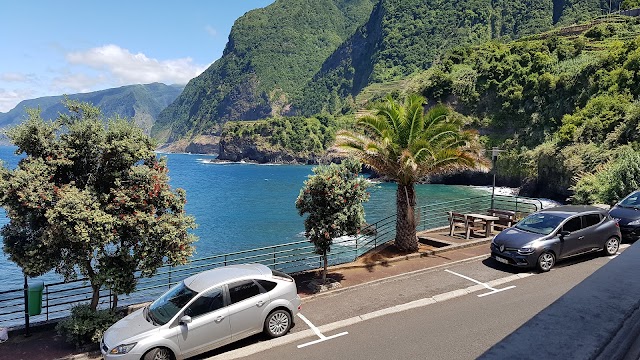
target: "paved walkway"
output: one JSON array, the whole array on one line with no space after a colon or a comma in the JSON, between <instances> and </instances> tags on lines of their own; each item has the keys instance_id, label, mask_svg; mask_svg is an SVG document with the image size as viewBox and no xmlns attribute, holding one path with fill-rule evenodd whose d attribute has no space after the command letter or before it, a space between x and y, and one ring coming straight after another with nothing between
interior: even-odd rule
<instances>
[{"instance_id":1,"label":"paved walkway","mask_svg":"<svg viewBox=\"0 0 640 360\"><path fill-rule=\"evenodd\" d=\"M489 252L488 245L489 239L479 239L468 243L440 249L427 253L407 255L371 264L358 264L354 263L330 268L330 277L340 282L341 288L325 293L313 294L305 288L311 276L298 276L296 280L299 286L300 294L303 299L303 310L308 305L307 311L311 308L310 304L325 297L330 297L341 303L349 303L355 306L364 306L369 302L364 299L353 299L352 295L357 292L349 291L359 287L365 287L379 285L386 282L390 284L396 279L408 278L423 270L457 262L471 258L488 256ZM33 329L31 337L26 338L21 334L10 333L10 340L0 345L0 358L5 359L43 360L48 359L96 359L101 357L97 351L90 352L80 351L69 345L50 327L42 329ZM437 292L437 284L422 284L426 286L431 286ZM302 327L295 327L292 332L300 331Z\"/></svg>"}]
</instances>

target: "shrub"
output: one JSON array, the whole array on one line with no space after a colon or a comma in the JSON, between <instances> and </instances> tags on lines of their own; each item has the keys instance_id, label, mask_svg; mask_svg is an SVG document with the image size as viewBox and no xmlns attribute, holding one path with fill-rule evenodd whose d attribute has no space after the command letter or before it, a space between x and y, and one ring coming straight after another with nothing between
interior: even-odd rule
<instances>
[{"instance_id":1,"label":"shrub","mask_svg":"<svg viewBox=\"0 0 640 360\"><path fill-rule=\"evenodd\" d=\"M110 310L103 310L93 311L88 304L72 305L71 312L71 316L59 322L56 329L60 335L65 336L66 341L80 347L93 343L97 343L109 326L113 324L121 318L118 314Z\"/></svg>"},{"instance_id":2,"label":"shrub","mask_svg":"<svg viewBox=\"0 0 640 360\"><path fill-rule=\"evenodd\" d=\"M576 184L573 188L574 194L571 199L573 203L602 203L612 205L631 192L640 188L640 152L635 151L629 147L623 147L620 151L619 157L602 168L593 174L586 174L577 180Z\"/></svg>"}]
</instances>

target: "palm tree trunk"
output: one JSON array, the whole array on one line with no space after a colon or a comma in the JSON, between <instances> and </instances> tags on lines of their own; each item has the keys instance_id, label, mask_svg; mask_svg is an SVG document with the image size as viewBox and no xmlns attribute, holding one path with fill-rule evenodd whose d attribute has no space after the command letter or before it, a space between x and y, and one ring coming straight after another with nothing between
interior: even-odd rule
<instances>
[{"instance_id":1,"label":"palm tree trunk","mask_svg":"<svg viewBox=\"0 0 640 360\"><path fill-rule=\"evenodd\" d=\"M415 208L416 202L414 185L412 182L411 184L405 185L398 184L396 198L397 208L396 235L395 244L400 250L410 252L416 252L418 249L418 243L416 233L416 225Z\"/></svg>"}]
</instances>

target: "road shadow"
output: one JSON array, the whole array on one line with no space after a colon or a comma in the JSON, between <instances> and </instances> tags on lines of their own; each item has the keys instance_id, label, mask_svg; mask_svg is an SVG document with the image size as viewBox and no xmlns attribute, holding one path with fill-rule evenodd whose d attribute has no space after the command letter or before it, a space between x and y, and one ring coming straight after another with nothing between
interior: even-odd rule
<instances>
[{"instance_id":1,"label":"road shadow","mask_svg":"<svg viewBox=\"0 0 640 360\"><path fill-rule=\"evenodd\" d=\"M309 271L290 275L295 279L298 294L302 296L305 295L311 295L315 293L312 289L309 288L309 285L312 281L322 279L322 269ZM345 278L342 273L329 270L327 274L327 280L331 282L341 282Z\"/></svg>"},{"instance_id":2,"label":"road shadow","mask_svg":"<svg viewBox=\"0 0 640 360\"><path fill-rule=\"evenodd\" d=\"M488 257L482 261L482 264L492 269L503 272L511 274L529 273L532 269L525 268L521 268L501 263L491 257Z\"/></svg>"},{"instance_id":3,"label":"road shadow","mask_svg":"<svg viewBox=\"0 0 640 360\"><path fill-rule=\"evenodd\" d=\"M568 266L575 264L581 263L602 257L606 257L605 253L601 251L597 251L579 255L565 259L559 260L554 267L556 268L560 268Z\"/></svg>"}]
</instances>

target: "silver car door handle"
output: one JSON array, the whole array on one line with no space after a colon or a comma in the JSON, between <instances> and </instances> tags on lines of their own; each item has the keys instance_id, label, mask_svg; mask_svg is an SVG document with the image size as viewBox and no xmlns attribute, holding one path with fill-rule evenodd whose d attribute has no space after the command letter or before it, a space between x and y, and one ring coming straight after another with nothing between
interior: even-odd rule
<instances>
[{"instance_id":1,"label":"silver car door handle","mask_svg":"<svg viewBox=\"0 0 640 360\"><path fill-rule=\"evenodd\" d=\"M223 316L219 316L214 320L216 323L220 323L223 319L224 320L225 317Z\"/></svg>"},{"instance_id":2,"label":"silver car door handle","mask_svg":"<svg viewBox=\"0 0 640 360\"><path fill-rule=\"evenodd\" d=\"M582 236L578 237L578 240L582 240L584 237L585 236Z\"/></svg>"},{"instance_id":3,"label":"silver car door handle","mask_svg":"<svg viewBox=\"0 0 640 360\"><path fill-rule=\"evenodd\" d=\"M257 307L260 307L264 305L264 301L258 301L256 304Z\"/></svg>"}]
</instances>

